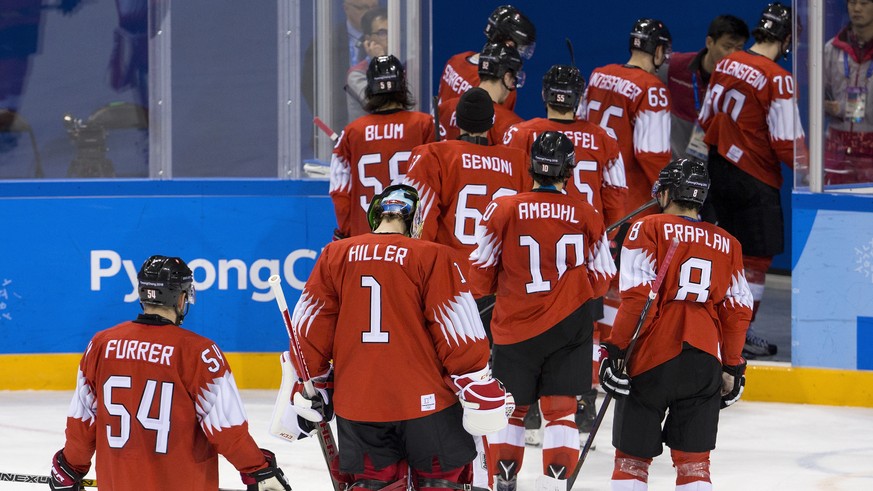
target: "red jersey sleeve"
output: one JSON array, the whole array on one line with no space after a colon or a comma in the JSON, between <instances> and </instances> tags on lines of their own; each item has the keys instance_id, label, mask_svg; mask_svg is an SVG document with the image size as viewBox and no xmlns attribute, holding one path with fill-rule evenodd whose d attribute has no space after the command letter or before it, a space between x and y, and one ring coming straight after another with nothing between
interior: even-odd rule
<instances>
[{"instance_id":1,"label":"red jersey sleeve","mask_svg":"<svg viewBox=\"0 0 873 491\"><path fill-rule=\"evenodd\" d=\"M628 192L625 173L624 162L617 141L607 134L602 140L604 147L603 151L608 160L603 169L603 185L601 189L601 197L603 205L604 220L606 225L612 225L626 214L626 208L625 204Z\"/></svg>"},{"instance_id":2,"label":"red jersey sleeve","mask_svg":"<svg viewBox=\"0 0 873 491\"><path fill-rule=\"evenodd\" d=\"M796 161L804 167L807 163L808 159L802 126L793 88L796 87L793 78L788 72L781 76L777 76L769 78L770 90L773 96L767 115L767 124L769 131L771 145L778 159L793 168Z\"/></svg>"},{"instance_id":3,"label":"red jersey sleeve","mask_svg":"<svg viewBox=\"0 0 873 491\"><path fill-rule=\"evenodd\" d=\"M671 122L670 114L671 108L670 95L665 85L656 78L651 78L651 85L646 88L646 92L640 99L633 126L633 136L634 154L648 181L647 185L651 186L657 180L659 172L669 163L671 156L670 138Z\"/></svg>"},{"instance_id":4,"label":"red jersey sleeve","mask_svg":"<svg viewBox=\"0 0 873 491\"><path fill-rule=\"evenodd\" d=\"M476 233L477 248L470 254L469 259L471 263L470 272L472 289L474 294L482 296L493 294L497 291L497 278L503 250L503 238L505 234L506 219L504 213L507 206L501 207L499 201L492 201L486 209Z\"/></svg>"},{"instance_id":5,"label":"red jersey sleeve","mask_svg":"<svg viewBox=\"0 0 873 491\"><path fill-rule=\"evenodd\" d=\"M308 373L312 376L320 375L328 371L333 358L335 334L339 307L338 291L334 285L330 269L332 263L333 243L329 243L322 251L293 311L292 318L292 326L299 342ZM296 373L304 373L297 364L294 356Z\"/></svg>"},{"instance_id":6,"label":"red jersey sleeve","mask_svg":"<svg viewBox=\"0 0 873 491\"><path fill-rule=\"evenodd\" d=\"M433 242L437 234L440 209L441 181L440 175L441 169L439 160L433 151L431 145L422 145L414 149L409 161L409 169L403 182L413 187L418 191L420 200L417 220L420 225L417 231L419 238Z\"/></svg>"},{"instance_id":7,"label":"red jersey sleeve","mask_svg":"<svg viewBox=\"0 0 873 491\"><path fill-rule=\"evenodd\" d=\"M724 365L737 365L742 362L742 352L745 342L746 333L752 317L753 299L751 291L745 277L740 243L736 241L730 264L730 283L725 294L724 300L717 305L717 314L721 324L722 344L722 357Z\"/></svg>"},{"instance_id":8,"label":"red jersey sleeve","mask_svg":"<svg viewBox=\"0 0 873 491\"><path fill-rule=\"evenodd\" d=\"M334 206L337 223L337 227L343 235L347 237L351 235L350 213L351 209L351 170L350 166L351 152L348 138L344 138L347 132L343 131L340 135L332 155L330 167L330 195Z\"/></svg>"}]
</instances>

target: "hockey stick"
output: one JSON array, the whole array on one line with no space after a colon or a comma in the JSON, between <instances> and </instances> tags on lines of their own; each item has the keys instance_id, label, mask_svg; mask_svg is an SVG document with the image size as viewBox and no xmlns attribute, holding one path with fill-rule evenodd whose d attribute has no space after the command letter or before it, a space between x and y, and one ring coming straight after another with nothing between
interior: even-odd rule
<instances>
[{"instance_id":1,"label":"hockey stick","mask_svg":"<svg viewBox=\"0 0 873 491\"><path fill-rule=\"evenodd\" d=\"M608 234L643 211L658 203L657 199L653 198L614 223L607 227L606 232Z\"/></svg>"},{"instance_id":2,"label":"hockey stick","mask_svg":"<svg viewBox=\"0 0 873 491\"><path fill-rule=\"evenodd\" d=\"M22 483L41 484L48 484L51 480L51 476L7 473L0 472L0 481L5 481ZM93 479L83 479L80 484L85 487L92 487L97 488L97 481ZM220 488L219 491L242 491L240 490Z\"/></svg>"},{"instance_id":3,"label":"hockey stick","mask_svg":"<svg viewBox=\"0 0 873 491\"><path fill-rule=\"evenodd\" d=\"M279 275L272 275L268 281L274 294L290 340L291 356L295 358L297 367L300 371L299 376L303 379L304 389L307 396L314 396L316 392L305 360L303 356L298 337L293 327L285 296L281 284L281 279ZM326 463L329 471L334 491L342 491L343 487L335 478L333 472L330 472L333 462L338 462L339 455L332 430L328 422L324 421L317 423L317 436Z\"/></svg>"},{"instance_id":4,"label":"hockey stick","mask_svg":"<svg viewBox=\"0 0 873 491\"><path fill-rule=\"evenodd\" d=\"M439 142L441 140L440 133L440 126L438 105L439 101L439 96L433 96L432 100L433 110L433 116L435 127L435 142Z\"/></svg>"},{"instance_id":5,"label":"hockey stick","mask_svg":"<svg viewBox=\"0 0 873 491\"><path fill-rule=\"evenodd\" d=\"M331 128L318 117L317 116L313 118L313 123L327 135L331 139L334 143L339 137Z\"/></svg>"},{"instance_id":6,"label":"hockey stick","mask_svg":"<svg viewBox=\"0 0 873 491\"><path fill-rule=\"evenodd\" d=\"M624 372L635 346L642 327L645 322L648 312L657 295L679 243L678 239L674 238L663 260L639 317L623 361L617 368L620 373ZM587 440L581 452L577 465L567 483L567 491L571 489L577 478L581 468L593 444L594 438L604 418L607 409L613 397L611 393L607 392L603 402L597 414Z\"/></svg>"}]
</instances>

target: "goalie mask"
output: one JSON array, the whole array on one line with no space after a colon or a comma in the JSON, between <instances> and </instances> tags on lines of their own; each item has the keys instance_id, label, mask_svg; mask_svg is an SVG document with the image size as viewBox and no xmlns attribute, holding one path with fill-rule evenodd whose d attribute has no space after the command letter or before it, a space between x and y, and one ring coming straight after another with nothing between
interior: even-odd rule
<instances>
[{"instance_id":1,"label":"goalie mask","mask_svg":"<svg viewBox=\"0 0 873 491\"><path fill-rule=\"evenodd\" d=\"M409 185L401 184L388 186L382 193L375 196L369 206L367 215L371 230L375 231L381 223L384 216L389 215L399 216L404 222L406 226L406 235L411 237L413 230L413 222L415 218L419 203L419 196L417 190Z\"/></svg>"},{"instance_id":2,"label":"goalie mask","mask_svg":"<svg viewBox=\"0 0 873 491\"><path fill-rule=\"evenodd\" d=\"M187 313L189 304L195 304L195 290L193 284L193 273L183 260L177 257L171 257L155 255L147 259L143 264L137 276L140 300L142 304L156 305L173 308L179 315L179 325ZM177 309L179 295L187 294L185 306L181 312Z\"/></svg>"},{"instance_id":3,"label":"goalie mask","mask_svg":"<svg viewBox=\"0 0 873 491\"><path fill-rule=\"evenodd\" d=\"M656 198L661 191L667 190L670 200L680 202L687 202L702 206L707 196L710 183L707 166L698 160L681 158L672 161L660 171L658 179L653 187L652 196Z\"/></svg>"},{"instance_id":4,"label":"goalie mask","mask_svg":"<svg viewBox=\"0 0 873 491\"><path fill-rule=\"evenodd\" d=\"M578 69L578 68L566 65L553 65L548 71L543 79L542 96L543 100L546 105L575 111L584 93L585 86L585 82Z\"/></svg>"},{"instance_id":5,"label":"goalie mask","mask_svg":"<svg viewBox=\"0 0 873 491\"><path fill-rule=\"evenodd\" d=\"M522 58L529 60L535 51L536 29L532 22L516 8L510 5L503 5L496 8L489 17L484 32L489 41L504 44L508 39L514 43Z\"/></svg>"},{"instance_id":6,"label":"goalie mask","mask_svg":"<svg viewBox=\"0 0 873 491\"><path fill-rule=\"evenodd\" d=\"M530 172L535 177L540 176L567 179L575 165L575 155L574 146L567 136L560 132L554 131L547 131L537 136L531 148L531 155Z\"/></svg>"},{"instance_id":7,"label":"goalie mask","mask_svg":"<svg viewBox=\"0 0 873 491\"><path fill-rule=\"evenodd\" d=\"M657 19L645 18L641 18L636 21L630 34L629 45L629 50L640 50L645 52L654 56L658 47L663 45L665 49L664 54L667 60L672 50L672 36L664 23Z\"/></svg>"},{"instance_id":8,"label":"goalie mask","mask_svg":"<svg viewBox=\"0 0 873 491\"><path fill-rule=\"evenodd\" d=\"M401 93L406 91L406 79L404 67L400 61L393 55L385 55L372 58L368 66L366 74L367 80L367 84L365 96L369 97L380 94Z\"/></svg>"}]
</instances>

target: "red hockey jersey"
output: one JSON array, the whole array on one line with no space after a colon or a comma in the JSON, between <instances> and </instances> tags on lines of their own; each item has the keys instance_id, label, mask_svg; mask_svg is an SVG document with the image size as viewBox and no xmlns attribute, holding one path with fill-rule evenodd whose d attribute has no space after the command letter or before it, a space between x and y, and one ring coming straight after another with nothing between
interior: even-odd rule
<instances>
[{"instance_id":1,"label":"red hockey jersey","mask_svg":"<svg viewBox=\"0 0 873 491\"><path fill-rule=\"evenodd\" d=\"M434 125L432 117L424 113L409 111L396 111L365 115L349 124L341 134L334 149L330 167L330 195L334 205L338 229L345 237L368 233L370 229L366 216L370 201L386 187L401 180L405 174L410 151L416 146L434 140Z\"/></svg>"},{"instance_id":2,"label":"red hockey jersey","mask_svg":"<svg viewBox=\"0 0 873 491\"><path fill-rule=\"evenodd\" d=\"M64 455L71 465L80 469L87 468L95 451L97 455L96 472L101 488L122 491L173 489L215 491L218 486L218 453L222 454L241 472L250 472L266 466L264 456L249 434L246 413L233 377L224 355L212 341L188 330L169 324L157 316L142 316L135 321L126 322L95 334L80 362L76 390L68 412Z\"/></svg>"},{"instance_id":3,"label":"red hockey jersey","mask_svg":"<svg viewBox=\"0 0 873 491\"><path fill-rule=\"evenodd\" d=\"M548 330L590 299L603 296L617 270L610 254L602 217L591 205L558 191L542 189L498 198L490 203L482 219L482 228L477 238L477 247L470 257L471 263L470 276L474 291L482 295L496 293L496 301L491 326L494 343L503 345L521 342Z\"/></svg>"},{"instance_id":4,"label":"red hockey jersey","mask_svg":"<svg viewBox=\"0 0 873 491\"><path fill-rule=\"evenodd\" d=\"M645 217L632 225L622 248L621 257L620 287L622 300L610 334L605 341L624 349L628 346L653 283L674 238L680 240L655 301L651 306L628 364L630 376L642 373L675 357L680 353L684 342L713 355L726 365L736 365L742 361L741 354L752 312L753 298L744 274L741 245L738 240L716 225L670 214L659 214Z\"/></svg>"},{"instance_id":5,"label":"red hockey jersey","mask_svg":"<svg viewBox=\"0 0 873 491\"><path fill-rule=\"evenodd\" d=\"M652 187L661 169L669 163L671 157L670 136L670 118L671 104L669 92L663 82L655 75L636 67L614 64L595 69L591 75L580 111L585 119L599 125L618 140L624 162L628 194L626 209L632 210L650 200Z\"/></svg>"},{"instance_id":6,"label":"red hockey jersey","mask_svg":"<svg viewBox=\"0 0 873 491\"><path fill-rule=\"evenodd\" d=\"M445 65L438 89L439 105L451 99L456 99L470 88L479 86L480 81L478 70L478 53L471 51L467 51L452 56ZM516 105L517 95L516 91L512 91L502 105L512 111Z\"/></svg>"},{"instance_id":7,"label":"red hockey jersey","mask_svg":"<svg viewBox=\"0 0 873 491\"><path fill-rule=\"evenodd\" d=\"M531 148L537 136L546 131L558 131L563 133L574 143L576 163L572 178L565 189L568 194L579 198L594 206L604 218L606 225L614 223L625 215L625 202L627 194L623 160L617 142L598 126L590 122L581 120L569 121L552 120L545 118L536 118L513 125L504 135L503 144L521 150L525 153L525 162L529 161Z\"/></svg>"},{"instance_id":8,"label":"red hockey jersey","mask_svg":"<svg viewBox=\"0 0 873 491\"><path fill-rule=\"evenodd\" d=\"M528 190L533 186L522 151L499 145L485 146L459 140L451 140L423 145L414 149L406 182L418 190L421 199L420 230L418 234L420 238L449 246L454 250L454 259L463 266L465 275L468 269L470 253L475 249L477 225L489 202L498 197Z\"/></svg>"},{"instance_id":9,"label":"red hockey jersey","mask_svg":"<svg viewBox=\"0 0 873 491\"><path fill-rule=\"evenodd\" d=\"M781 188L782 179L780 161L793 168L795 161L805 166L807 162L807 152L798 109L794 98L796 87L792 75L769 58L746 51L737 51L723 58L717 65L711 77L698 121L706 132L704 140L707 144L717 147L719 154L734 163L742 170L774 188ZM795 158L795 147L799 153Z\"/></svg>"},{"instance_id":10,"label":"red hockey jersey","mask_svg":"<svg viewBox=\"0 0 873 491\"><path fill-rule=\"evenodd\" d=\"M514 124L524 120L512 111L494 102L494 123L487 133L490 143L493 145L501 144L504 134L508 128ZM440 104L439 109L440 132L442 140L456 140L460 134L460 129L457 124L456 113L456 109L460 98L454 98Z\"/></svg>"},{"instance_id":11,"label":"red hockey jersey","mask_svg":"<svg viewBox=\"0 0 873 491\"><path fill-rule=\"evenodd\" d=\"M451 259L451 251L445 246L400 235L371 233L329 243L319 257L294 310L292 324L300 339L305 360L312 375L326 372L332 358L335 372L334 397L336 414L353 421L386 422L419 418L458 403L454 387L447 385L444 375L463 375L484 368L488 362L489 346L474 300L456 262Z\"/></svg>"}]
</instances>

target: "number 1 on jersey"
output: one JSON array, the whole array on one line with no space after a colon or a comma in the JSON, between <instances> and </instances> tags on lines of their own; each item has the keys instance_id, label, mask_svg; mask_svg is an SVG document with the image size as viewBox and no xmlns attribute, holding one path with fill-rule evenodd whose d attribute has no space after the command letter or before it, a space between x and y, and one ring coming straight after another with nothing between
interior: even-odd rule
<instances>
[{"instance_id":1,"label":"number 1 on jersey","mask_svg":"<svg viewBox=\"0 0 873 491\"><path fill-rule=\"evenodd\" d=\"M361 276L361 287L370 289L370 295L369 330L362 333L362 343L389 343L389 333L381 331L381 286L373 276Z\"/></svg>"}]
</instances>

